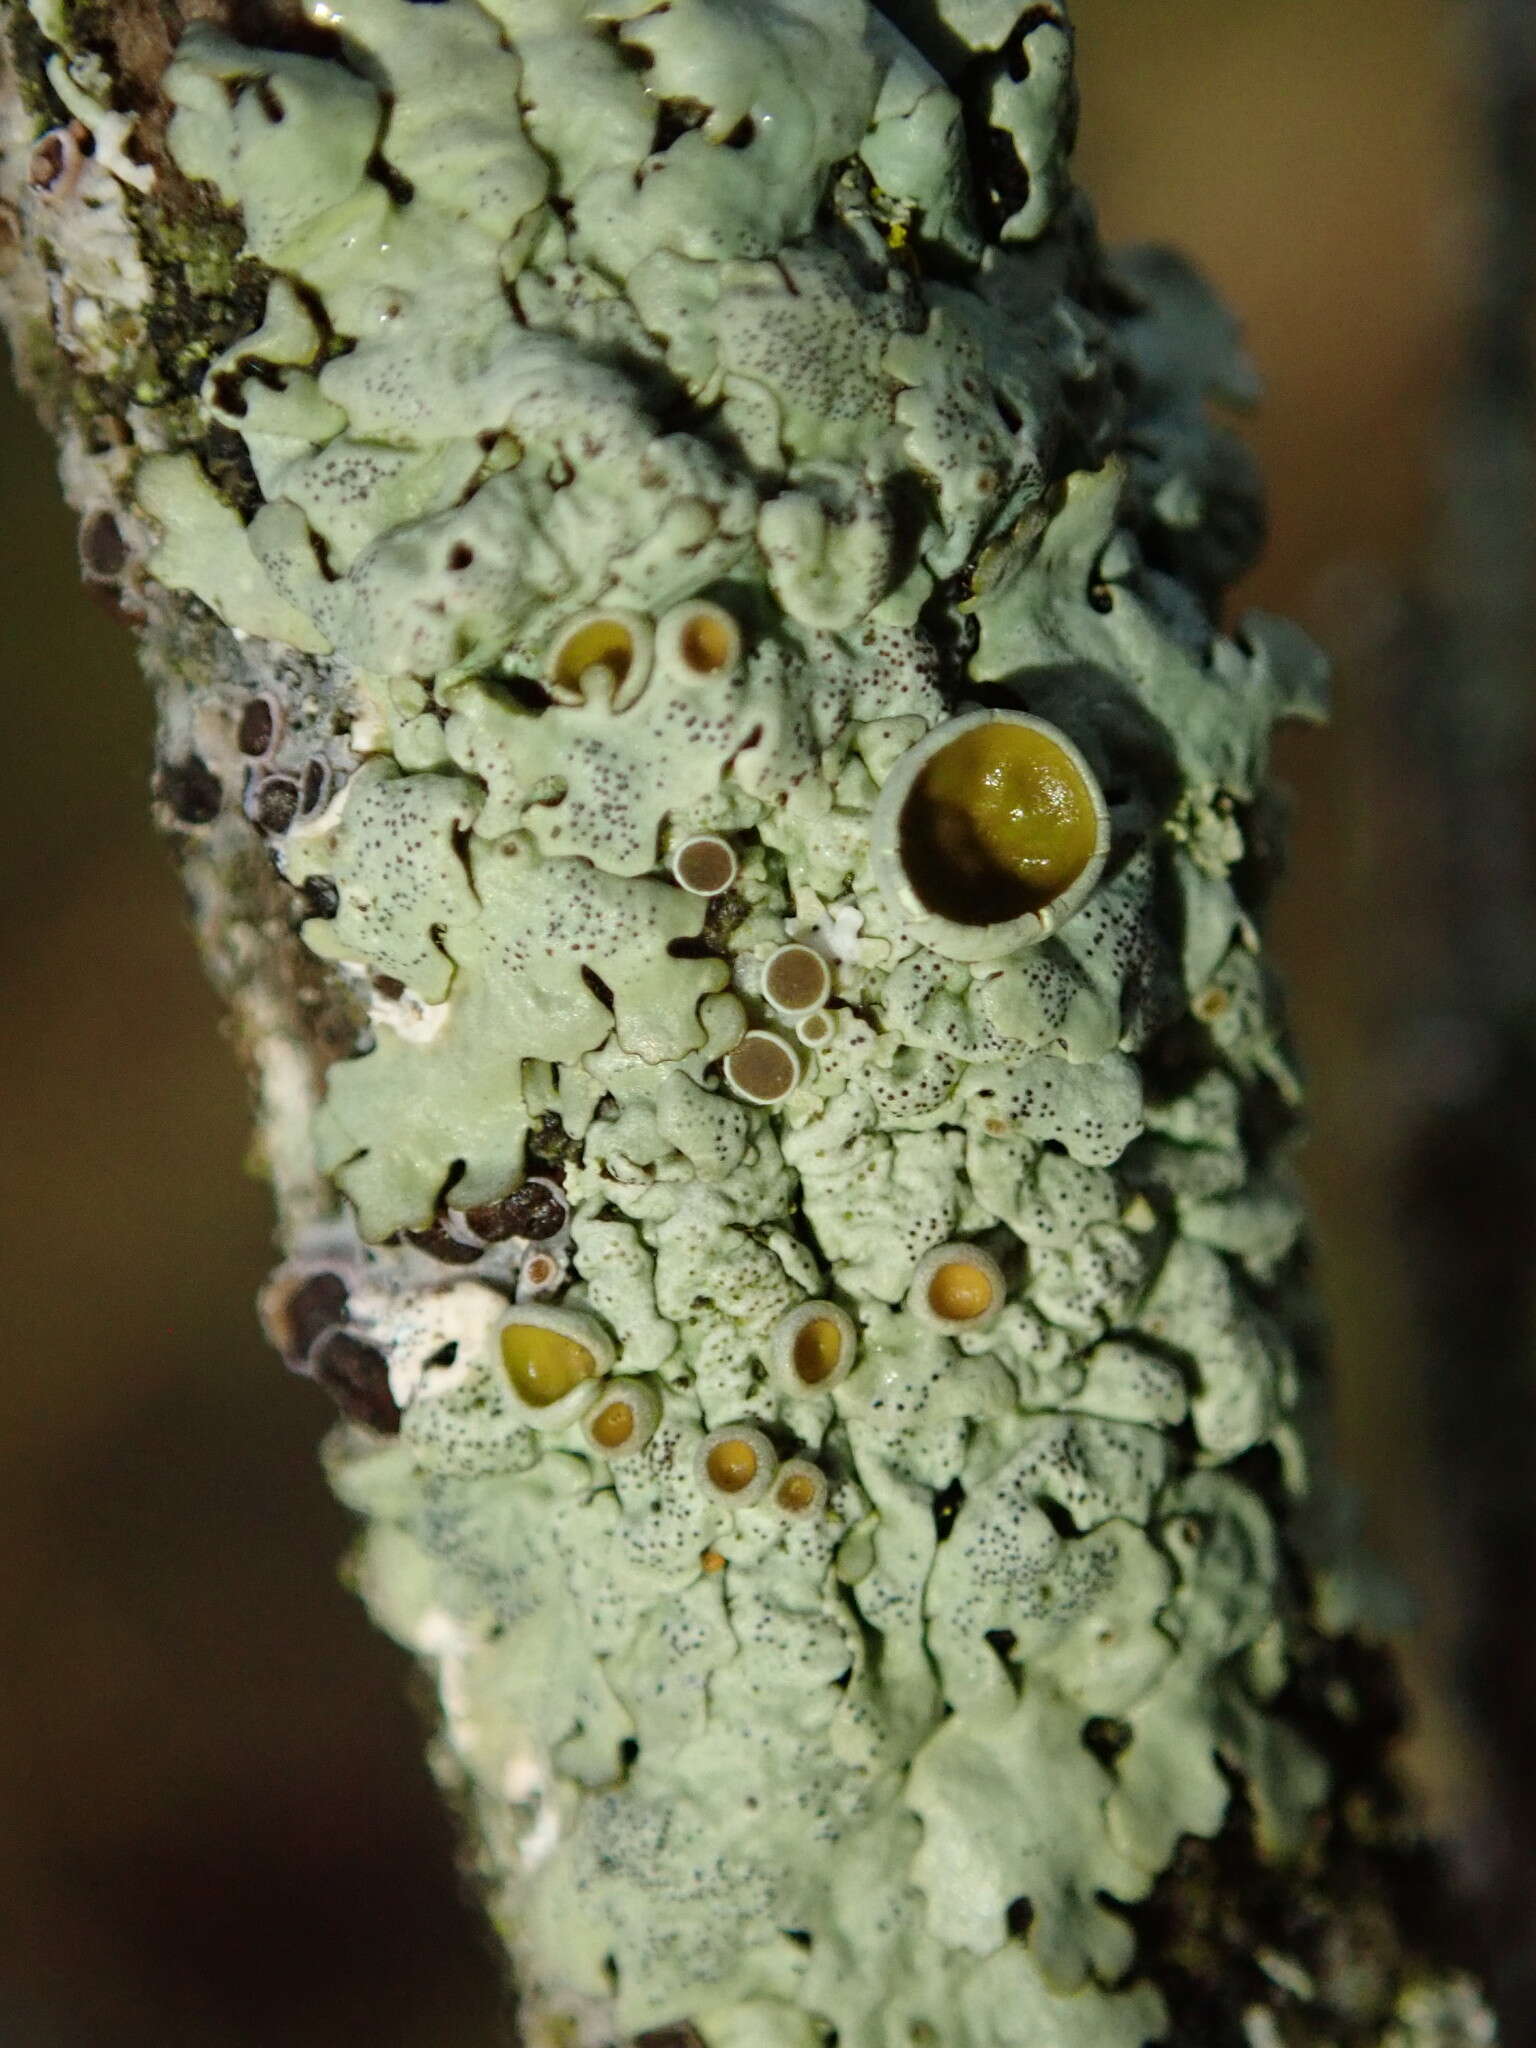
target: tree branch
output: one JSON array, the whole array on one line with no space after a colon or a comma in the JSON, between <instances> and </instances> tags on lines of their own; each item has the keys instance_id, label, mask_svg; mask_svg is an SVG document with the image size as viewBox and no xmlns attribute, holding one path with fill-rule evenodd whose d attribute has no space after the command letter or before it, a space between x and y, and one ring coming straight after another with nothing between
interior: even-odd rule
<instances>
[{"instance_id":1,"label":"tree branch","mask_svg":"<svg viewBox=\"0 0 1536 2048\"><path fill-rule=\"evenodd\" d=\"M1320 1351L1290 1160L1300 1099L1259 926L1279 848L1266 756L1273 721L1320 711L1320 660L1278 620L1219 621L1261 526L1249 462L1209 413L1250 385L1230 321L1172 256L1105 257L1067 172L1077 105L1063 9L956 0L874 14L856 0L579 5L573 0L349 0L204 9L13 5L2 120L12 343L60 442L90 574L136 623L160 705L160 808L180 841L201 937L253 1070L286 1255L264 1301L274 1341L343 1411L329 1470L364 1527L355 1576L374 1613L433 1673L444 1712L436 1764L461 1809L532 2048L701 2043L707 2048L1471 2047L1490 2038L1390 1781L1391 1694L1309 1455Z\"/></svg>"}]
</instances>

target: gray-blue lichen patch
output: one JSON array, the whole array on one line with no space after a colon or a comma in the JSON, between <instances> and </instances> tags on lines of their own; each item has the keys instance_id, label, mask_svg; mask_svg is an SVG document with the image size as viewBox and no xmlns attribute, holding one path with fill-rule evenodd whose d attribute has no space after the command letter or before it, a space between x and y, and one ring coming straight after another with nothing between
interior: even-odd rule
<instances>
[{"instance_id":1,"label":"gray-blue lichen patch","mask_svg":"<svg viewBox=\"0 0 1536 2048\"><path fill-rule=\"evenodd\" d=\"M941 0L952 85L864 0L307 0L312 50L264 50L195 23L166 75L175 161L237 212L266 284L264 315L207 370L200 406L242 456L216 477L175 446L138 469L153 574L252 639L325 664L323 700L293 674L253 718L247 793L308 945L367 1021L328 1072L312 1135L337 1207L295 1251L294 1274L333 1282L374 1421L335 1446L335 1482L366 1522L358 1580L378 1615L438 1673L450 1754L478 1820L491 1907L528 1990L528 2041L594 2048L683 2019L724 2048L1142 2048L1165 2030L1134 1919L1189 1837L1214 1837L1239 1801L1265 1856L1293 1854L1328 1783L1284 1702L1305 1612L1279 1522L1299 1483L1298 1208L1286 1157L1297 1087L1255 919L1260 800L1274 721L1320 709L1317 656L1276 621L1218 622L1252 481L1206 408L1249 389L1232 329L1188 271L1142 255L1100 289L1090 224L1070 188L1071 32L1061 7ZM301 733L317 766L310 789L286 765ZM1403 2041L1436 2038L1407 2003Z\"/></svg>"}]
</instances>

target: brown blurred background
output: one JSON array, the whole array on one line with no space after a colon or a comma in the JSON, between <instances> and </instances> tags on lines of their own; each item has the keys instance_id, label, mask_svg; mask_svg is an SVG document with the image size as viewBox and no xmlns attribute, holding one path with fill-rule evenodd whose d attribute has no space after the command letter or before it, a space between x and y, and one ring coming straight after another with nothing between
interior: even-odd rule
<instances>
[{"instance_id":1,"label":"brown blurred background","mask_svg":"<svg viewBox=\"0 0 1536 2048\"><path fill-rule=\"evenodd\" d=\"M270 1256L265 1192L242 1172L247 1107L181 920L176 883L146 820L150 714L125 635L84 601L42 437L9 393L0 412L0 646L13 760L0 811L6 1355L0 1395L0 2041L39 2048L329 2048L345 2037L401 2048L466 2048L498 2039L498 1996L487 1946L456 1890L448 1831L428 1782L403 1659L372 1634L335 1575L347 1531L315 1468L322 1404L263 1351L250 1302ZM1175 239L1194 253L1242 315L1269 394L1251 433L1271 483L1274 540L1246 599L1300 617L1343 655L1335 730L1286 742L1282 764L1300 799L1293 871L1276 927L1314 1088L1309 1160L1337 1342L1341 1461L1366 1498L1370 1538L1416 1591L1427 1622L1410 1657L1418 1720L1412 1763L1433 1809L1454 1820L1470 1795L1472 1764L1443 1682L1455 1589L1444 1559L1392 1206L1385 1184L1396 1098L1378 1056L1381 1031L1401 1007L1405 901L1386 873L1369 765L1383 714L1376 650L1384 622L1430 546L1447 379L1456 361L1470 199L1466 69L1455 0L1078 0L1085 107L1082 171L1112 239Z\"/></svg>"}]
</instances>

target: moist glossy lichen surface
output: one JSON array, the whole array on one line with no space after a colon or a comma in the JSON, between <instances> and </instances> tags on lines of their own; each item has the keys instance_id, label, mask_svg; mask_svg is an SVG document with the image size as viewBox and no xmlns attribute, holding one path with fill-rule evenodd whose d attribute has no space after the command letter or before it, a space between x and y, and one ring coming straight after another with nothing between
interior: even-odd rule
<instances>
[{"instance_id":1,"label":"moist glossy lichen surface","mask_svg":"<svg viewBox=\"0 0 1536 2048\"><path fill-rule=\"evenodd\" d=\"M1263 789L1273 720L1318 709L1319 661L1298 633L1261 616L1224 631L1215 604L1253 514L1249 469L1207 411L1250 381L1224 316L1170 258L1103 259L1069 177L1071 32L1058 6L942 5L967 104L864 0L308 0L309 46L270 53L194 25L167 75L174 161L231 207L266 282L265 319L209 368L200 403L242 453L244 498L171 444L136 473L151 572L265 650L271 700L222 708L263 744L247 797L318 954L367 1012L357 1044L331 1066L313 1132L333 1203L299 1221L267 1302L274 1331L350 1410L331 1469L365 1524L357 1578L376 1615L434 1669L493 1912L525 1985L528 2042L600 2045L682 2021L721 2048L1142 2048L1164 2025L1127 1913L1241 1795L1266 1856L1288 1855L1328 1791L1325 1768L1280 1708L1297 1634L1346 1602L1300 1571L1277 1522L1306 1491L1307 1334L1288 1153L1298 1095L1254 918L1273 828ZM1030 747L996 741L947 756L939 794L1037 879L999 910L930 832L915 875L879 867L871 827L882 786L930 735L981 708L1029 714ZM1046 909L1088 868L1101 813L1109 851L1084 900L957 959L932 928ZM765 966L793 942L826 961L831 991L810 1030L771 1003ZM167 713L189 744L213 715L192 691Z\"/></svg>"}]
</instances>

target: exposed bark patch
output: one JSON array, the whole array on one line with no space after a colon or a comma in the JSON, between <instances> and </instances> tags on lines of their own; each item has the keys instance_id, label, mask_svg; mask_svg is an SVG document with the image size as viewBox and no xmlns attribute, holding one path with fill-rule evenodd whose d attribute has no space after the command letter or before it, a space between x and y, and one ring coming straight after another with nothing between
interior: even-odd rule
<instances>
[{"instance_id":1,"label":"exposed bark patch","mask_svg":"<svg viewBox=\"0 0 1536 2048\"><path fill-rule=\"evenodd\" d=\"M1375 2048L1404 1984L1424 1968L1478 1964L1472 1929L1451 1891L1444 1865L1415 1830L1389 1766L1403 1713L1389 1656L1352 1638L1311 1638L1312 1653L1273 1707L1328 1759L1335 1789L1297 1862L1266 1858L1245 1789L1236 1787L1227 1823L1211 1842L1187 1838L1147 1902L1128 1911L1138 1931L1143 1967L1167 2000L1171 2018L1169 2048L1252 2048L1248 2017L1256 2008L1273 2014L1288 2048Z\"/></svg>"}]
</instances>

